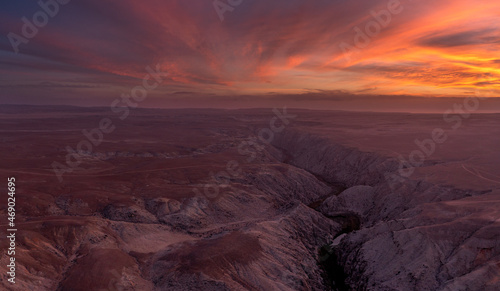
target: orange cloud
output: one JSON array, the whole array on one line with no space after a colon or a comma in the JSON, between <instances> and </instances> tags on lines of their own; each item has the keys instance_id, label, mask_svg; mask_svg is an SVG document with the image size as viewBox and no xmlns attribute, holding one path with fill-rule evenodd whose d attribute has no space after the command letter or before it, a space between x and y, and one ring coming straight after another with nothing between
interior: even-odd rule
<instances>
[{"instance_id":1,"label":"orange cloud","mask_svg":"<svg viewBox=\"0 0 500 291\"><path fill-rule=\"evenodd\" d=\"M463 96L472 94L476 90L485 90L500 93L500 57L496 57L500 48L500 2L485 0L470 1L466 0L420 1L400 0L401 12L392 15L387 25L380 25L380 32L369 38L369 44L362 48L358 47L349 60L345 58L340 44L345 43L355 48L355 38L359 30L366 34L366 25L375 19L373 14L388 9L388 4L398 0L320 1L277 0L273 1L246 1L224 16L222 23L209 0L194 5L183 0L167 1L153 0L138 2L130 0L120 1L120 5L94 0L70 4L23 49L23 54L13 57L8 43L0 42L1 62L5 65L2 74L11 73L8 82L15 84L53 81L105 88L106 93L118 87L129 86L143 77L145 66L160 63L169 73L169 79L157 94L168 94L179 91L203 94L251 94L271 92L293 94L315 90L369 94L444 96ZM2 33L18 28L17 18L10 15ZM25 13L13 10L7 13ZM47 68L53 71L47 75Z\"/></svg>"}]
</instances>

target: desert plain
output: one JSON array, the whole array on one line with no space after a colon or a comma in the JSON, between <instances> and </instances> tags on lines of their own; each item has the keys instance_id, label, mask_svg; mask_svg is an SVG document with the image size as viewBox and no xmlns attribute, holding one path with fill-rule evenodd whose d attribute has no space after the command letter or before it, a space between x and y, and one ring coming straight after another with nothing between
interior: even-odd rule
<instances>
[{"instance_id":1,"label":"desert plain","mask_svg":"<svg viewBox=\"0 0 500 291\"><path fill-rule=\"evenodd\" d=\"M5 105L0 108L0 175L6 186L8 177L16 177L16 285L8 284L6 252L0 256L0 288L6 290L494 290L500 289L500 145L499 114L450 115L448 120L441 114L381 113L272 108L231 110L213 109L136 109L123 121L107 108L90 108L63 106L25 106ZM7 237L7 195L0 200L1 238ZM93 141L84 134L101 125L103 121L112 131L95 133ZM8 249L8 239L1 239L2 250ZM92 142L92 151L82 146Z\"/></svg>"}]
</instances>

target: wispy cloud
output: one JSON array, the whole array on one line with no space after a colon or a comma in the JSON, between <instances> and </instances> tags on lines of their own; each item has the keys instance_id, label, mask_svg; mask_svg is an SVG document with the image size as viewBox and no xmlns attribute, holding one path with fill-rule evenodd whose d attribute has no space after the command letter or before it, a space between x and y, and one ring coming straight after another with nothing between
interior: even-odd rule
<instances>
[{"instance_id":1,"label":"wispy cloud","mask_svg":"<svg viewBox=\"0 0 500 291\"><path fill-rule=\"evenodd\" d=\"M143 77L145 65L160 62L163 71L169 72L169 79L153 94L166 95L177 92L206 95L263 94L270 92L297 94L307 92L307 88L364 94L460 96L469 94L473 86L480 86L500 91L498 51L500 40L500 3L486 0L400 1L403 9L379 35L350 62L345 62L338 43L353 41L355 26L363 27L372 17L371 13L387 6L387 1L327 1L321 0L309 1L287 0L265 1L246 1L240 5L221 22L210 1L169 1L151 0L139 2L130 0L115 2L90 0L70 2L29 44L20 46L20 54L15 55L7 38L0 39L1 86L5 89L2 96L23 95L26 100L44 90L55 89L50 86L27 86L22 89L5 86L14 84L63 84L75 94L88 96L88 100L116 92L134 84ZM31 16L37 8L35 4L11 3L0 10L4 23L0 29L0 33L5 36L10 32L21 33L21 16Z\"/></svg>"}]
</instances>

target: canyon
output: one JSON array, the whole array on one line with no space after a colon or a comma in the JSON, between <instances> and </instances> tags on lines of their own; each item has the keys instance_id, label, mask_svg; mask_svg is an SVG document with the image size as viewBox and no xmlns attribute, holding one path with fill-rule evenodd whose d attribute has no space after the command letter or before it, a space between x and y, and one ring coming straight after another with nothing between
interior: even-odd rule
<instances>
[{"instance_id":1,"label":"canyon","mask_svg":"<svg viewBox=\"0 0 500 291\"><path fill-rule=\"evenodd\" d=\"M294 116L288 123L275 119L274 127L269 124L276 116L274 109L134 109L128 118L120 122L108 108L86 108L63 106L3 106L0 110L0 151L2 155L1 180L15 176L17 185L17 281L14 286L7 281L8 258L5 251L0 258L1 288L8 290L498 290L500 286L500 155L499 114L473 114L456 129L446 130L447 138L417 165L411 165L411 174L400 159L419 149L414 141L428 138L436 128L448 128L441 114L379 113L285 109ZM59 179L52 166L54 162L65 164L69 147L75 147L84 137L81 132L97 126L103 118L114 120L114 131L103 135L103 140L89 152L78 154L79 163ZM7 198L0 200L0 237L7 237ZM2 238L0 245L6 251L9 242Z\"/></svg>"}]
</instances>

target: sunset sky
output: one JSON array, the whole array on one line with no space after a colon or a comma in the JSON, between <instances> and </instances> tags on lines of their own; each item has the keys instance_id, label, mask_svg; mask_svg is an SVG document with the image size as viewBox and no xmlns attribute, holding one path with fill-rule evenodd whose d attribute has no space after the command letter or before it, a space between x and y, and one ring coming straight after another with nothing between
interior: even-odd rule
<instances>
[{"instance_id":1,"label":"sunset sky","mask_svg":"<svg viewBox=\"0 0 500 291\"><path fill-rule=\"evenodd\" d=\"M2 38L0 42L1 86L0 103L67 104L103 104L141 83L148 66L159 65L169 76L150 96L166 101L182 98L215 98L219 96L243 96L261 98L272 95L337 97L341 96L405 96L450 97L473 96L477 90L490 92L490 96L500 96L500 2L489 0L401 0L396 9L396 0L320 0L308 1L286 0L233 0L234 7L220 14L211 0L134 1L130 0L110 1L100 0L72 1L59 7L59 12L26 43L21 43L16 54L8 37L10 32L22 36L23 16L32 21L34 13L41 10L36 1L2 1L0 10ZM342 44L356 47L355 37L360 30L367 36L366 25L377 19L372 15L388 9L388 5L398 11L377 33L375 26L368 25L369 43L353 52L348 60L343 52Z\"/></svg>"}]
</instances>

